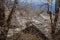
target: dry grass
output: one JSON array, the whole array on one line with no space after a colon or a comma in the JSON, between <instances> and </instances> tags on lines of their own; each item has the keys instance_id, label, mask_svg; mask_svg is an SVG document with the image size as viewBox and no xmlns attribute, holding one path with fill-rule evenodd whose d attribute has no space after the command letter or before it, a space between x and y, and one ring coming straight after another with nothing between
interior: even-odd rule
<instances>
[{"instance_id":1,"label":"dry grass","mask_svg":"<svg viewBox=\"0 0 60 40\"><path fill-rule=\"evenodd\" d=\"M34 35L30 33L31 34L27 33L26 34L24 33L23 32L18 40L40 40L42 39L38 36Z\"/></svg>"}]
</instances>

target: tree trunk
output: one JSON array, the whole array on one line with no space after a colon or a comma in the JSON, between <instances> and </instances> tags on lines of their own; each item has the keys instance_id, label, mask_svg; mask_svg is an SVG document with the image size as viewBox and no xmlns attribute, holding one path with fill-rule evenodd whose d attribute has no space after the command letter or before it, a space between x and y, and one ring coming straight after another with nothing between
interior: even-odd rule
<instances>
[{"instance_id":1,"label":"tree trunk","mask_svg":"<svg viewBox=\"0 0 60 40\"><path fill-rule=\"evenodd\" d=\"M0 0L0 40L3 40L3 35L2 37L3 33L1 33L4 27L2 27L5 21L5 12L4 1L6 0Z\"/></svg>"},{"instance_id":2,"label":"tree trunk","mask_svg":"<svg viewBox=\"0 0 60 40\"><path fill-rule=\"evenodd\" d=\"M13 14L15 11L16 6L17 2L17 0L15 0L14 3L13 7L7 19L7 20L4 21L0 23L1 24L1 28L3 29L1 29L0 40L6 40L8 31L9 29L10 22ZM4 4L4 0L0 0L1 5L2 5L0 9L2 9L0 11L2 12L0 12L2 15L1 14L1 19L4 20L4 18L2 18L6 16L2 16L4 13L5 15L4 9L5 11L4 7L3 2Z\"/></svg>"},{"instance_id":3,"label":"tree trunk","mask_svg":"<svg viewBox=\"0 0 60 40\"><path fill-rule=\"evenodd\" d=\"M52 26L52 40L55 40L55 32L57 24L59 12L59 2L60 0L56 0L55 5L55 15L54 22Z\"/></svg>"},{"instance_id":4,"label":"tree trunk","mask_svg":"<svg viewBox=\"0 0 60 40\"><path fill-rule=\"evenodd\" d=\"M5 0L0 0L0 26L2 26L5 18L5 12L4 3L3 5L4 1Z\"/></svg>"}]
</instances>

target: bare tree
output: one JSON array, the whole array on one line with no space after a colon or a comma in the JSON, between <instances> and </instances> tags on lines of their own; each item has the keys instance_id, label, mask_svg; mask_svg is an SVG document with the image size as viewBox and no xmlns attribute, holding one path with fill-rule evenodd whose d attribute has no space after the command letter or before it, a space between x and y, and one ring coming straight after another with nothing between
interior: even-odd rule
<instances>
[{"instance_id":1,"label":"bare tree","mask_svg":"<svg viewBox=\"0 0 60 40\"><path fill-rule=\"evenodd\" d=\"M14 4L11 10L9 15L8 16L7 20L5 20L5 7L4 6L5 0L0 0L0 29L1 27L0 32L0 40L6 40L8 31L9 30L9 26L11 21L12 16L14 13L16 8L17 0L14 1ZM48 4L48 13L50 17L51 23L51 35L52 39L50 40L55 40L55 34L56 26L58 18L59 11L60 3L59 5L60 0L56 0L55 13L55 17L53 21L52 15L53 15L49 8L49 3ZM8 0L7 0L7 4L8 2ZM45 34L44 36L46 37ZM49 0L47 1L49 2ZM46 40L45 38L44 40ZM51 1L52 3L52 0ZM8 4L7 5L8 7ZM48 39L48 38L47 37L47 39Z\"/></svg>"},{"instance_id":2,"label":"bare tree","mask_svg":"<svg viewBox=\"0 0 60 40\"><path fill-rule=\"evenodd\" d=\"M17 4L17 0L14 1L14 4L10 13L8 17L7 20L4 19L4 17L2 15L5 14L4 10L6 10L4 9L4 5L3 4L5 2L5 0L0 0L0 4L1 4L0 8L1 9L0 12L2 14L1 16L2 20L6 20L0 23L1 25L0 25L2 29L1 29L0 40L6 40L7 37L7 34L9 29L10 21L11 21L12 15L15 12L16 4ZM4 24L3 24L4 23ZM2 25L2 26L1 26Z\"/></svg>"},{"instance_id":3,"label":"bare tree","mask_svg":"<svg viewBox=\"0 0 60 40\"><path fill-rule=\"evenodd\" d=\"M49 4L48 7L48 14L50 15L51 25L51 32L52 40L55 40L55 32L57 23L59 12L59 4L60 0L55 0L55 4L56 2L55 7L55 16L54 14L55 17L53 21L52 15L53 15L51 11L49 11ZM51 2L52 2L52 1L51 0Z\"/></svg>"}]
</instances>

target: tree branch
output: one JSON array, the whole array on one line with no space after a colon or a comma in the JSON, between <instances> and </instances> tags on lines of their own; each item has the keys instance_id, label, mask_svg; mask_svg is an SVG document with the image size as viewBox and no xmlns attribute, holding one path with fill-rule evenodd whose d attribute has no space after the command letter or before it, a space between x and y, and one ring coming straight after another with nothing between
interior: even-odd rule
<instances>
[{"instance_id":1,"label":"tree branch","mask_svg":"<svg viewBox=\"0 0 60 40\"><path fill-rule=\"evenodd\" d=\"M6 40L8 31L9 30L9 26L11 21L12 16L15 11L16 6L17 2L17 0L15 0L14 3L13 7L6 21L5 20L3 27L2 25L3 28L1 32L1 36L2 38L0 40Z\"/></svg>"}]
</instances>

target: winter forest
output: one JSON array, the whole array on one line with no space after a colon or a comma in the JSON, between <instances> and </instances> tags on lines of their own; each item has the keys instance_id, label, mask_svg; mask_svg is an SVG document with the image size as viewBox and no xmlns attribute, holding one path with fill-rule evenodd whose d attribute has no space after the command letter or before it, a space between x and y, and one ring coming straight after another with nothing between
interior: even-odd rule
<instances>
[{"instance_id":1,"label":"winter forest","mask_svg":"<svg viewBox=\"0 0 60 40\"><path fill-rule=\"evenodd\" d=\"M60 40L60 0L0 0L0 40Z\"/></svg>"}]
</instances>

